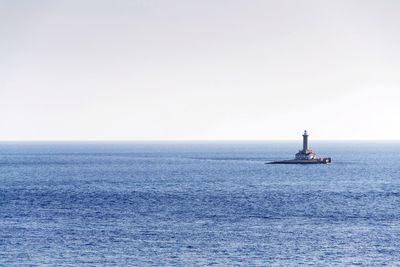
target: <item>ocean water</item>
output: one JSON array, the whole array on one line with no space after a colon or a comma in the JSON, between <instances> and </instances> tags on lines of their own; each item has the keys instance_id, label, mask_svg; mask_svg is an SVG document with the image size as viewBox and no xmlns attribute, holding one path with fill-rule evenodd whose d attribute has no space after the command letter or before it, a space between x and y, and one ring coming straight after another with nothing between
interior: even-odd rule
<instances>
[{"instance_id":1,"label":"ocean water","mask_svg":"<svg viewBox=\"0 0 400 267\"><path fill-rule=\"evenodd\" d=\"M322 156L332 156L332 165L265 165L268 161L292 158L301 146L301 142L221 142L134 143L0 143L0 266L200 266L204 265L227 266L288 266L311 265L324 266L333 265L400 266L400 142L312 142L311 146Z\"/></svg>"}]
</instances>

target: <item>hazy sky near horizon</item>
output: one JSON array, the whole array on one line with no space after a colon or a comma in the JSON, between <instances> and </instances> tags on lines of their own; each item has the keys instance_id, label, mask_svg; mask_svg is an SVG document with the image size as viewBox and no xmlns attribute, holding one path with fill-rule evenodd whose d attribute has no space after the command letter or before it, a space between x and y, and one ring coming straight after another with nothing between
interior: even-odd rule
<instances>
[{"instance_id":1,"label":"hazy sky near horizon","mask_svg":"<svg viewBox=\"0 0 400 267\"><path fill-rule=\"evenodd\" d=\"M136 140L249 139L299 139L304 129L308 129L313 139L400 139L400 1L392 0L287 0L265 1L203 0L199 1L157 0L26 0L14 1L0 0L0 140Z\"/></svg>"}]
</instances>

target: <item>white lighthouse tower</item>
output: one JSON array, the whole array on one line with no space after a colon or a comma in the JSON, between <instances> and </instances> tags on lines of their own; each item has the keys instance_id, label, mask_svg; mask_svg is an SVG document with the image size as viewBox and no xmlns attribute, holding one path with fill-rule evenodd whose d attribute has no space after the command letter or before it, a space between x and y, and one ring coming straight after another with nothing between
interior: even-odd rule
<instances>
[{"instance_id":1,"label":"white lighthouse tower","mask_svg":"<svg viewBox=\"0 0 400 267\"><path fill-rule=\"evenodd\" d=\"M303 151L305 154L308 150L308 135L306 130L305 129L303 136Z\"/></svg>"}]
</instances>

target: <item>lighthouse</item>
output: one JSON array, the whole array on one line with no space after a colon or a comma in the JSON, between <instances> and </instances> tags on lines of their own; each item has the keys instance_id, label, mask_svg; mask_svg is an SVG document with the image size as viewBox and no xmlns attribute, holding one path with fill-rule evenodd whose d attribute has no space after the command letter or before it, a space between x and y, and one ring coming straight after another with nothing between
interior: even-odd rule
<instances>
[{"instance_id":1,"label":"lighthouse","mask_svg":"<svg viewBox=\"0 0 400 267\"><path fill-rule=\"evenodd\" d=\"M302 160L308 160L317 159L317 157L313 150L310 149L308 145L308 136L309 136L306 130L305 130L303 135L303 146L302 150L298 150L300 151L295 155L295 159Z\"/></svg>"},{"instance_id":2,"label":"lighthouse","mask_svg":"<svg viewBox=\"0 0 400 267\"><path fill-rule=\"evenodd\" d=\"M308 150L308 135L306 130L305 129L303 136L303 151L305 154Z\"/></svg>"}]
</instances>

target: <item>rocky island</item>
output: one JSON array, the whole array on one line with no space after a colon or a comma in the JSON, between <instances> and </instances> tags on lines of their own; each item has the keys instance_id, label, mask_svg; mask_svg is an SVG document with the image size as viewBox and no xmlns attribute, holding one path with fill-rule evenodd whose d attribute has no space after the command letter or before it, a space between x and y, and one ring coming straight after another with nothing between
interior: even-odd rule
<instances>
[{"instance_id":1,"label":"rocky island","mask_svg":"<svg viewBox=\"0 0 400 267\"><path fill-rule=\"evenodd\" d=\"M309 149L308 144L308 135L306 130L305 129L303 136L303 149L298 151L300 152L295 154L295 159L279 161L269 162L265 164L327 164L332 162L332 160L330 157L326 158L322 158L318 157L312 149Z\"/></svg>"}]
</instances>

